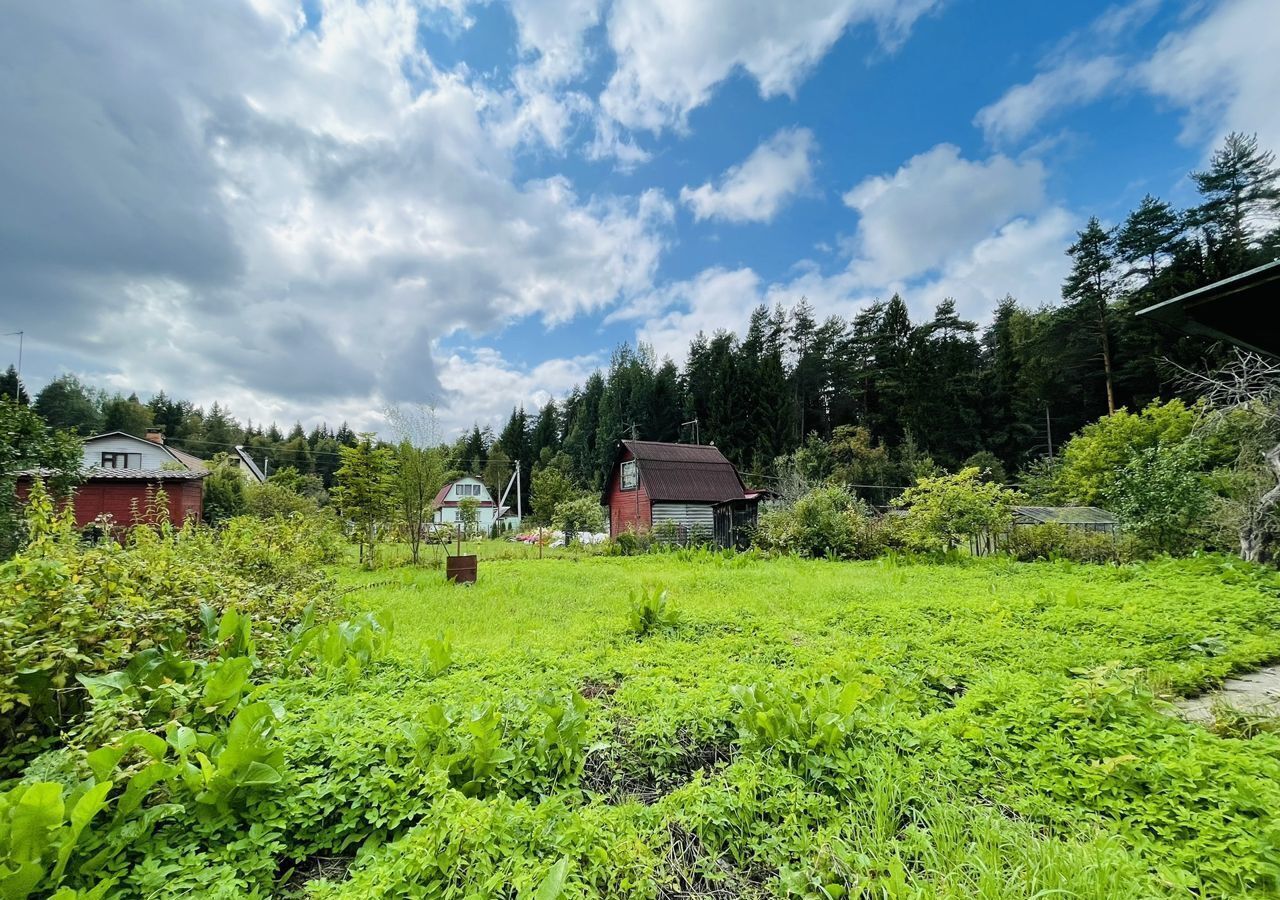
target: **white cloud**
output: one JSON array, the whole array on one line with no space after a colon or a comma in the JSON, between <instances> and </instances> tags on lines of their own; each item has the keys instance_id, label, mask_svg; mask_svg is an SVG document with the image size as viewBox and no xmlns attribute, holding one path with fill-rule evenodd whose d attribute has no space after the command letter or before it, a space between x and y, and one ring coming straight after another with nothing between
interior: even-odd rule
<instances>
[{"instance_id":1,"label":"white cloud","mask_svg":"<svg viewBox=\"0 0 1280 900\"><path fill-rule=\"evenodd\" d=\"M1184 134L1186 141L1216 145L1224 134L1234 130L1258 134L1262 146L1280 150L1280 102L1277 97L1280 78L1280 5L1272 0L1224 0L1213 6L1205 16L1184 30L1166 36L1148 62L1139 70L1145 89L1187 110Z\"/></svg>"},{"instance_id":2,"label":"white cloud","mask_svg":"<svg viewBox=\"0 0 1280 900\"><path fill-rule=\"evenodd\" d=\"M812 132L801 127L780 131L758 146L745 161L728 169L715 187L709 181L696 188L683 187L680 193L680 200L691 208L696 220L717 219L732 222L769 222L790 198L810 185L812 177L811 155L815 144Z\"/></svg>"},{"instance_id":3,"label":"white cloud","mask_svg":"<svg viewBox=\"0 0 1280 900\"><path fill-rule=\"evenodd\" d=\"M854 252L846 268L830 273L811 260L798 261L791 275L767 283L752 268L710 268L689 279L638 295L610 318L638 320L637 339L654 344L658 352L683 361L693 335L723 328L740 331L757 304L793 306L803 296L821 316L838 315L848 319L871 302L901 292L917 321L929 318L941 299L954 298L962 315L984 321L1000 299L1010 293L1032 307L1058 300L1068 264L1065 252L1077 220L1069 211L1046 200L1044 167L1036 160L1015 161L998 154L981 161L965 160L954 145L941 144L904 162L894 173L867 178L845 195L845 203L859 214L858 225L850 244Z\"/></svg>"},{"instance_id":4,"label":"white cloud","mask_svg":"<svg viewBox=\"0 0 1280 900\"><path fill-rule=\"evenodd\" d=\"M658 131L671 126L683 127L690 112L708 101L715 87L739 68L755 79L762 98L792 94L802 79L848 28L861 24L876 25L884 43L892 45L906 34L917 18L936 4L937 0L813 0L803 3L779 3L774 0L617 0L607 18L608 38L618 64L599 100L604 113L628 128Z\"/></svg>"},{"instance_id":5,"label":"white cloud","mask_svg":"<svg viewBox=\"0 0 1280 900\"><path fill-rule=\"evenodd\" d=\"M1079 224L1077 218L1061 207L1052 207L1033 217L1014 219L992 234L981 239L963 254L951 260L936 277L910 287L904 294L918 314L928 314L943 298L954 298L962 315L982 321L989 316L1000 299L1012 293L1025 306L1033 308L1060 301L1062 283L1068 272L1069 260L1065 253Z\"/></svg>"},{"instance_id":6,"label":"white cloud","mask_svg":"<svg viewBox=\"0 0 1280 900\"><path fill-rule=\"evenodd\" d=\"M640 313L657 313L638 329L637 340L652 345L659 357L670 356L679 362L685 359L690 341L700 331L710 334L721 328L740 330L753 308L761 302L760 278L749 268L730 270L717 267L705 270L691 279L666 285L643 303Z\"/></svg>"},{"instance_id":7,"label":"white cloud","mask_svg":"<svg viewBox=\"0 0 1280 900\"><path fill-rule=\"evenodd\" d=\"M973 119L990 141L1015 141L1024 137L1056 110L1092 102L1114 86L1122 77L1125 68L1114 56L1100 56L1095 58L1066 60L1037 75L1029 82L1012 87L996 102L981 109Z\"/></svg>"},{"instance_id":8,"label":"white cloud","mask_svg":"<svg viewBox=\"0 0 1280 900\"><path fill-rule=\"evenodd\" d=\"M548 359L530 368L514 365L493 348L479 347L466 351L456 351L440 358L441 383L452 399L441 411L440 427L447 436L453 436L478 423L481 427L489 424L497 430L505 423L513 407L522 405L531 413L553 399L563 397L607 361L603 356L590 354L571 358Z\"/></svg>"},{"instance_id":9,"label":"white cloud","mask_svg":"<svg viewBox=\"0 0 1280 900\"><path fill-rule=\"evenodd\" d=\"M985 161L966 161L954 145L941 144L910 159L893 174L869 177L843 195L845 203L859 214L858 228L852 243L856 254L852 267L861 282L872 285L889 283L924 273L945 264L967 251L975 242L1018 215L1035 212L1044 206L1045 168L1036 160L1015 161L998 153Z\"/></svg>"},{"instance_id":10,"label":"white cloud","mask_svg":"<svg viewBox=\"0 0 1280 900\"><path fill-rule=\"evenodd\" d=\"M7 286L0 310L31 335L28 371L35 381L69 367L145 393L160 388L203 404L229 402L239 414L311 421L361 407L371 423L384 404L449 396L432 349L440 337L461 330L481 334L526 316L556 323L650 290L673 206L657 191L634 197L584 197L561 176L521 183L492 119L492 98L456 73L439 72L418 45L422 8L405 0L326 3L317 29L305 29L299 13L223 2L192 7L90 7L73 17L39 4L12 11L0 35L0 178L0 277Z\"/></svg>"}]
</instances>

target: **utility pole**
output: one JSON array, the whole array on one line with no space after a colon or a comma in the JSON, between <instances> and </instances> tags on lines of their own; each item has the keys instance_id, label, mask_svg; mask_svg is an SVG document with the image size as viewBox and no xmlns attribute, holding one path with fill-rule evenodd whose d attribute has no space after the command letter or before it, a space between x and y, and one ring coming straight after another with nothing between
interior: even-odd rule
<instances>
[{"instance_id":1,"label":"utility pole","mask_svg":"<svg viewBox=\"0 0 1280 900\"><path fill-rule=\"evenodd\" d=\"M518 521L522 521L522 493L521 470L520 462L517 458L515 462L516 496L517 508L517 517Z\"/></svg>"},{"instance_id":2,"label":"utility pole","mask_svg":"<svg viewBox=\"0 0 1280 900\"><path fill-rule=\"evenodd\" d=\"M13 332L7 333L3 336L19 336L19 344L16 370L20 383L21 379L24 336L24 331L21 330Z\"/></svg>"},{"instance_id":3,"label":"utility pole","mask_svg":"<svg viewBox=\"0 0 1280 900\"><path fill-rule=\"evenodd\" d=\"M1052 437L1050 413L1049 405L1046 403L1045 419L1046 423L1046 437L1048 449L1048 455L1051 463L1054 457Z\"/></svg>"},{"instance_id":4,"label":"utility pole","mask_svg":"<svg viewBox=\"0 0 1280 900\"><path fill-rule=\"evenodd\" d=\"M689 425L693 425L694 439L693 443L696 445L700 444L699 422L696 416L695 418L687 422L681 423L681 428Z\"/></svg>"}]
</instances>

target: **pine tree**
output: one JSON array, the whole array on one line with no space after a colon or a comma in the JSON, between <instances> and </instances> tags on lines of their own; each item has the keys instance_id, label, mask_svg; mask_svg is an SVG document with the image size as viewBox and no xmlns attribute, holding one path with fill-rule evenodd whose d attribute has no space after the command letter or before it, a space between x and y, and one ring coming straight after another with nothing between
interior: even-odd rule
<instances>
[{"instance_id":1,"label":"pine tree","mask_svg":"<svg viewBox=\"0 0 1280 900\"><path fill-rule=\"evenodd\" d=\"M1257 136L1234 132L1225 139L1223 146L1214 153L1207 171L1193 172L1191 176L1204 201L1190 212L1191 222L1203 230L1214 278L1224 278L1248 268L1250 248L1268 225L1273 225L1280 210L1280 172L1273 152L1259 150Z\"/></svg>"},{"instance_id":2,"label":"pine tree","mask_svg":"<svg viewBox=\"0 0 1280 900\"><path fill-rule=\"evenodd\" d=\"M1167 203L1148 194L1120 227L1115 238L1115 247L1120 259L1130 265L1129 274L1143 274L1148 286L1157 280L1161 266L1173 251L1183 231L1182 217Z\"/></svg>"},{"instance_id":3,"label":"pine tree","mask_svg":"<svg viewBox=\"0 0 1280 900\"><path fill-rule=\"evenodd\" d=\"M7 398L25 406L30 404L30 399L14 365L11 364L0 379L0 398Z\"/></svg>"},{"instance_id":4,"label":"pine tree","mask_svg":"<svg viewBox=\"0 0 1280 900\"><path fill-rule=\"evenodd\" d=\"M1076 242L1066 251L1073 261L1072 270L1063 286L1062 292L1063 298L1092 318L1099 337L1105 378L1108 413L1114 413L1116 409L1112 353L1109 329L1109 309L1116 290L1116 279L1112 233L1102 228L1096 217L1091 217L1084 230L1078 233Z\"/></svg>"}]
</instances>

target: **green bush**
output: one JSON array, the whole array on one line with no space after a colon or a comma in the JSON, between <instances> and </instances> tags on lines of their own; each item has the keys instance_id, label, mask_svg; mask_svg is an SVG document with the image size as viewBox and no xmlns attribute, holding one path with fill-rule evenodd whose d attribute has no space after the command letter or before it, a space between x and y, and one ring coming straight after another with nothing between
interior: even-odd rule
<instances>
[{"instance_id":1,"label":"green bush","mask_svg":"<svg viewBox=\"0 0 1280 900\"><path fill-rule=\"evenodd\" d=\"M261 631L258 654L268 658L283 654L290 627L300 621L307 607L318 608L326 619L332 604L328 581L316 567L335 558L342 542L331 523L318 519L260 520L236 517L217 532L190 524L184 528L137 526L125 534L123 545L110 540L91 546L80 543L69 509L57 513L47 495L36 490L28 507L29 546L0 566L0 756L0 772L40 749L44 741L79 717L87 697L76 685L77 676L98 676L121 668L139 652L150 648L197 649L205 632L202 608L212 609L218 617L231 608L254 619Z\"/></svg>"},{"instance_id":2,"label":"green bush","mask_svg":"<svg viewBox=\"0 0 1280 900\"><path fill-rule=\"evenodd\" d=\"M287 486L271 481L263 483L247 484L244 489L244 514L263 519L269 519L277 516L287 518L294 515L315 515L320 508L315 500L291 490Z\"/></svg>"},{"instance_id":3,"label":"green bush","mask_svg":"<svg viewBox=\"0 0 1280 900\"><path fill-rule=\"evenodd\" d=\"M815 558L867 559L875 557L886 548L886 536L881 523L871 517L857 499L844 487L830 486L810 490L790 506L770 508L761 515L757 529L756 542L760 549Z\"/></svg>"},{"instance_id":4,"label":"green bush","mask_svg":"<svg viewBox=\"0 0 1280 900\"><path fill-rule=\"evenodd\" d=\"M1069 528L1062 524L1050 523L1046 524L1013 527L1001 541L1000 547L1006 553L1023 562L1063 559L1084 563L1123 563L1132 561L1138 552L1134 542L1124 536Z\"/></svg>"},{"instance_id":5,"label":"green bush","mask_svg":"<svg viewBox=\"0 0 1280 900\"><path fill-rule=\"evenodd\" d=\"M1012 508L1018 497L1015 492L999 484L983 480L982 473L976 468L966 468L955 474L922 478L893 502L907 511L902 524L902 534L910 548L923 551L952 550L966 540L979 541L1004 533L1012 526Z\"/></svg>"}]
</instances>

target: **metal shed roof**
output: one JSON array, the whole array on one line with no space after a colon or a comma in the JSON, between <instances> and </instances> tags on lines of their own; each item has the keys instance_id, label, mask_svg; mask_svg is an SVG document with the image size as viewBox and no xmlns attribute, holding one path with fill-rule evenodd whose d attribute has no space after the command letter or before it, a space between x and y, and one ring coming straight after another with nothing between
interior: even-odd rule
<instances>
[{"instance_id":1,"label":"metal shed roof","mask_svg":"<svg viewBox=\"0 0 1280 900\"><path fill-rule=\"evenodd\" d=\"M675 444L625 439L621 444L632 453L638 464L640 480L650 500L715 504L730 499L742 499L747 491L733 464L713 445ZM603 503L607 504L608 482L606 482Z\"/></svg>"},{"instance_id":2,"label":"metal shed roof","mask_svg":"<svg viewBox=\"0 0 1280 900\"><path fill-rule=\"evenodd\" d=\"M1141 310L1136 314L1189 333L1226 341L1246 349L1272 356L1280 356L1280 318L1275 314L1280 302L1280 259Z\"/></svg>"},{"instance_id":3,"label":"metal shed roof","mask_svg":"<svg viewBox=\"0 0 1280 900\"><path fill-rule=\"evenodd\" d=\"M1084 506L1051 507L1046 506L1015 506L1013 510L1015 518L1022 519L1041 524L1086 525L1118 525L1119 521L1112 513L1096 507Z\"/></svg>"}]
</instances>

